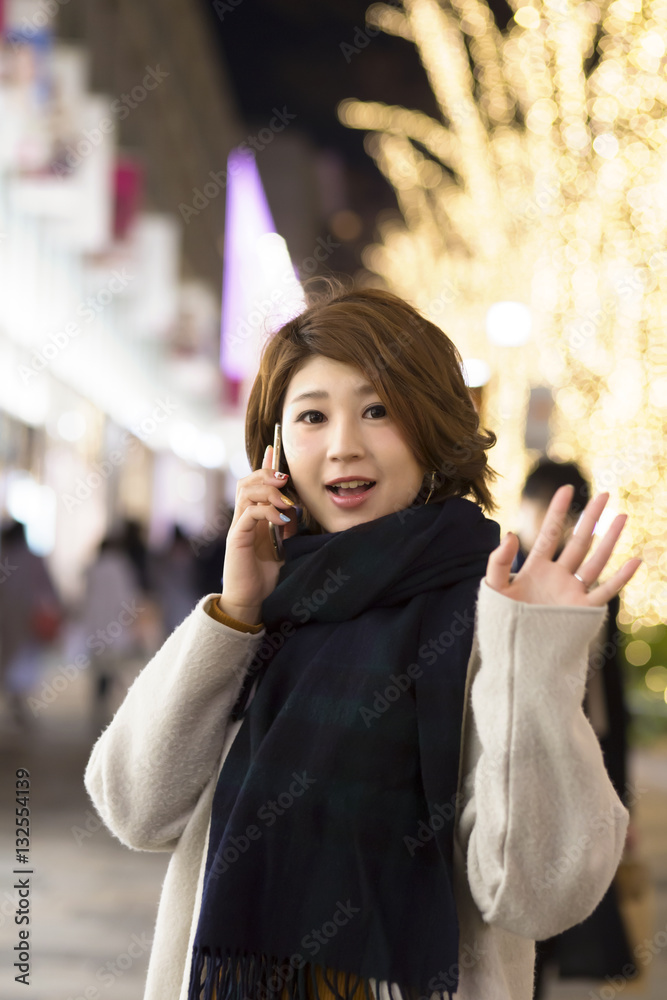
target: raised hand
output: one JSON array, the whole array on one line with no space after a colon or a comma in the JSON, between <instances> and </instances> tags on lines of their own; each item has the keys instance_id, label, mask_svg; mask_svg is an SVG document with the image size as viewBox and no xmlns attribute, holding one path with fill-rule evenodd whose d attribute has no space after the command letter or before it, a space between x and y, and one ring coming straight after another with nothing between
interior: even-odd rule
<instances>
[{"instance_id":1,"label":"raised hand","mask_svg":"<svg viewBox=\"0 0 667 1000\"><path fill-rule=\"evenodd\" d=\"M510 531L489 557L485 580L490 587L510 598L527 603L549 605L603 606L625 586L642 562L640 558L631 558L605 581L591 590L608 561L627 519L627 515L621 514L616 517L590 557L584 561L592 545L594 528L609 498L609 493L599 494L588 503L573 533L557 559L552 558L560 543L567 514L574 491L570 485L559 488L553 497L534 545L516 576L510 582L510 569L519 547L518 537Z\"/></svg>"},{"instance_id":2,"label":"raised hand","mask_svg":"<svg viewBox=\"0 0 667 1000\"><path fill-rule=\"evenodd\" d=\"M289 476L278 478L272 470L272 446L267 446L261 468L238 481L234 516L227 536L223 575L223 590L219 605L228 614L250 624L259 623L261 604L276 586L280 569L284 561L276 561L268 525L269 521L284 531L283 538L292 537L298 530L294 506L280 494L281 487L287 483ZM280 516L281 511L289 517L289 523L284 523Z\"/></svg>"}]
</instances>

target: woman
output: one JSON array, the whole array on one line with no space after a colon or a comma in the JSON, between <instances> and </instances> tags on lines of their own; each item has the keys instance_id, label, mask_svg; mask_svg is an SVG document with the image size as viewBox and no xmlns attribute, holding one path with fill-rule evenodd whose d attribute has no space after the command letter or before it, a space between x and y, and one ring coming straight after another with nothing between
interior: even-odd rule
<instances>
[{"instance_id":1,"label":"woman","mask_svg":"<svg viewBox=\"0 0 667 1000\"><path fill-rule=\"evenodd\" d=\"M483 515L479 505L493 511L486 452L496 437L480 430L453 343L400 298L380 290L338 291L279 329L265 347L246 413L246 444L253 471L239 482L224 563L222 593L202 598L141 673L113 721L94 748L85 783L105 823L128 847L173 851L161 898L144 1000L377 997L531 1000L535 942L585 919L605 893L621 857L628 817L607 777L597 740L581 708L589 645L604 620L606 603L632 576L641 560L632 559L594 590L626 519L617 517L591 557L586 557L607 493L589 502L574 537L552 563L572 491L559 489L549 508L539 539L518 575L509 574L518 540ZM282 423L284 472L271 471L274 422ZM284 530L284 559L276 562L268 523Z\"/></svg>"}]
</instances>

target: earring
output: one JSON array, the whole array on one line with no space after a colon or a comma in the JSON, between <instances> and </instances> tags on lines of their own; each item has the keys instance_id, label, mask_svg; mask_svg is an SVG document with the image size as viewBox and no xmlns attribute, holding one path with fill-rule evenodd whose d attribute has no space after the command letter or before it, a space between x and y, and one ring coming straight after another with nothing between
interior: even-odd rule
<instances>
[{"instance_id":1,"label":"earring","mask_svg":"<svg viewBox=\"0 0 667 1000\"><path fill-rule=\"evenodd\" d=\"M424 500L424 505L427 504L433 492L435 486L435 482L436 472L432 470L431 475L431 481L429 493L425 501Z\"/></svg>"}]
</instances>

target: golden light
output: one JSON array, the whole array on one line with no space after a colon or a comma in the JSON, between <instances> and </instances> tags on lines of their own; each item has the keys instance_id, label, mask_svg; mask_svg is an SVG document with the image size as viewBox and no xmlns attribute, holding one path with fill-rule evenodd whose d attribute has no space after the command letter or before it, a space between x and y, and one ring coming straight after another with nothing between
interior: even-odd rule
<instances>
[{"instance_id":1,"label":"golden light","mask_svg":"<svg viewBox=\"0 0 667 1000\"><path fill-rule=\"evenodd\" d=\"M629 642L625 649L625 656L628 662L635 666L643 666L649 661L651 654L651 648L648 643L640 639Z\"/></svg>"},{"instance_id":2,"label":"golden light","mask_svg":"<svg viewBox=\"0 0 667 1000\"><path fill-rule=\"evenodd\" d=\"M657 693L663 693L667 687L667 668L660 665L650 667L645 676L645 685L651 690Z\"/></svg>"},{"instance_id":3,"label":"golden light","mask_svg":"<svg viewBox=\"0 0 667 1000\"><path fill-rule=\"evenodd\" d=\"M548 386L555 397L548 456L580 461L596 492L610 491L609 508L630 515L608 573L636 554L645 561L622 593L622 612L627 630L654 625L667 618L664 541L667 536L667 343L664 330L667 308L667 1L616 0L612 4L559 0L509 1L515 16L501 33L485 0L404 0L402 5L373 3L368 22L416 46L440 110L439 119L398 106L347 99L338 108L344 124L367 132L366 150L394 188L403 221L379 219L377 242L364 250L363 265L444 328L465 356L486 361L492 373L485 389L482 420L500 436L491 460L502 476L496 489L501 524L513 517L523 479L537 454L524 448L526 414L532 386ZM532 338L521 348L488 343L484 321L490 307L501 302L525 303L532 317Z\"/></svg>"}]
</instances>

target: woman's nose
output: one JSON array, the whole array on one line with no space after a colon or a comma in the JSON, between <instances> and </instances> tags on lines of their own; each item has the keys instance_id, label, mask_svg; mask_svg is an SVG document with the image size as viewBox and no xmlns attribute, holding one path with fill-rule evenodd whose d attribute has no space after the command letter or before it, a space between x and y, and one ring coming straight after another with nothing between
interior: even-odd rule
<instances>
[{"instance_id":1,"label":"woman's nose","mask_svg":"<svg viewBox=\"0 0 667 1000\"><path fill-rule=\"evenodd\" d=\"M327 454L328 459L336 459L346 461L365 455L365 449L361 429L351 420L342 419L331 421L329 425L329 436Z\"/></svg>"}]
</instances>

